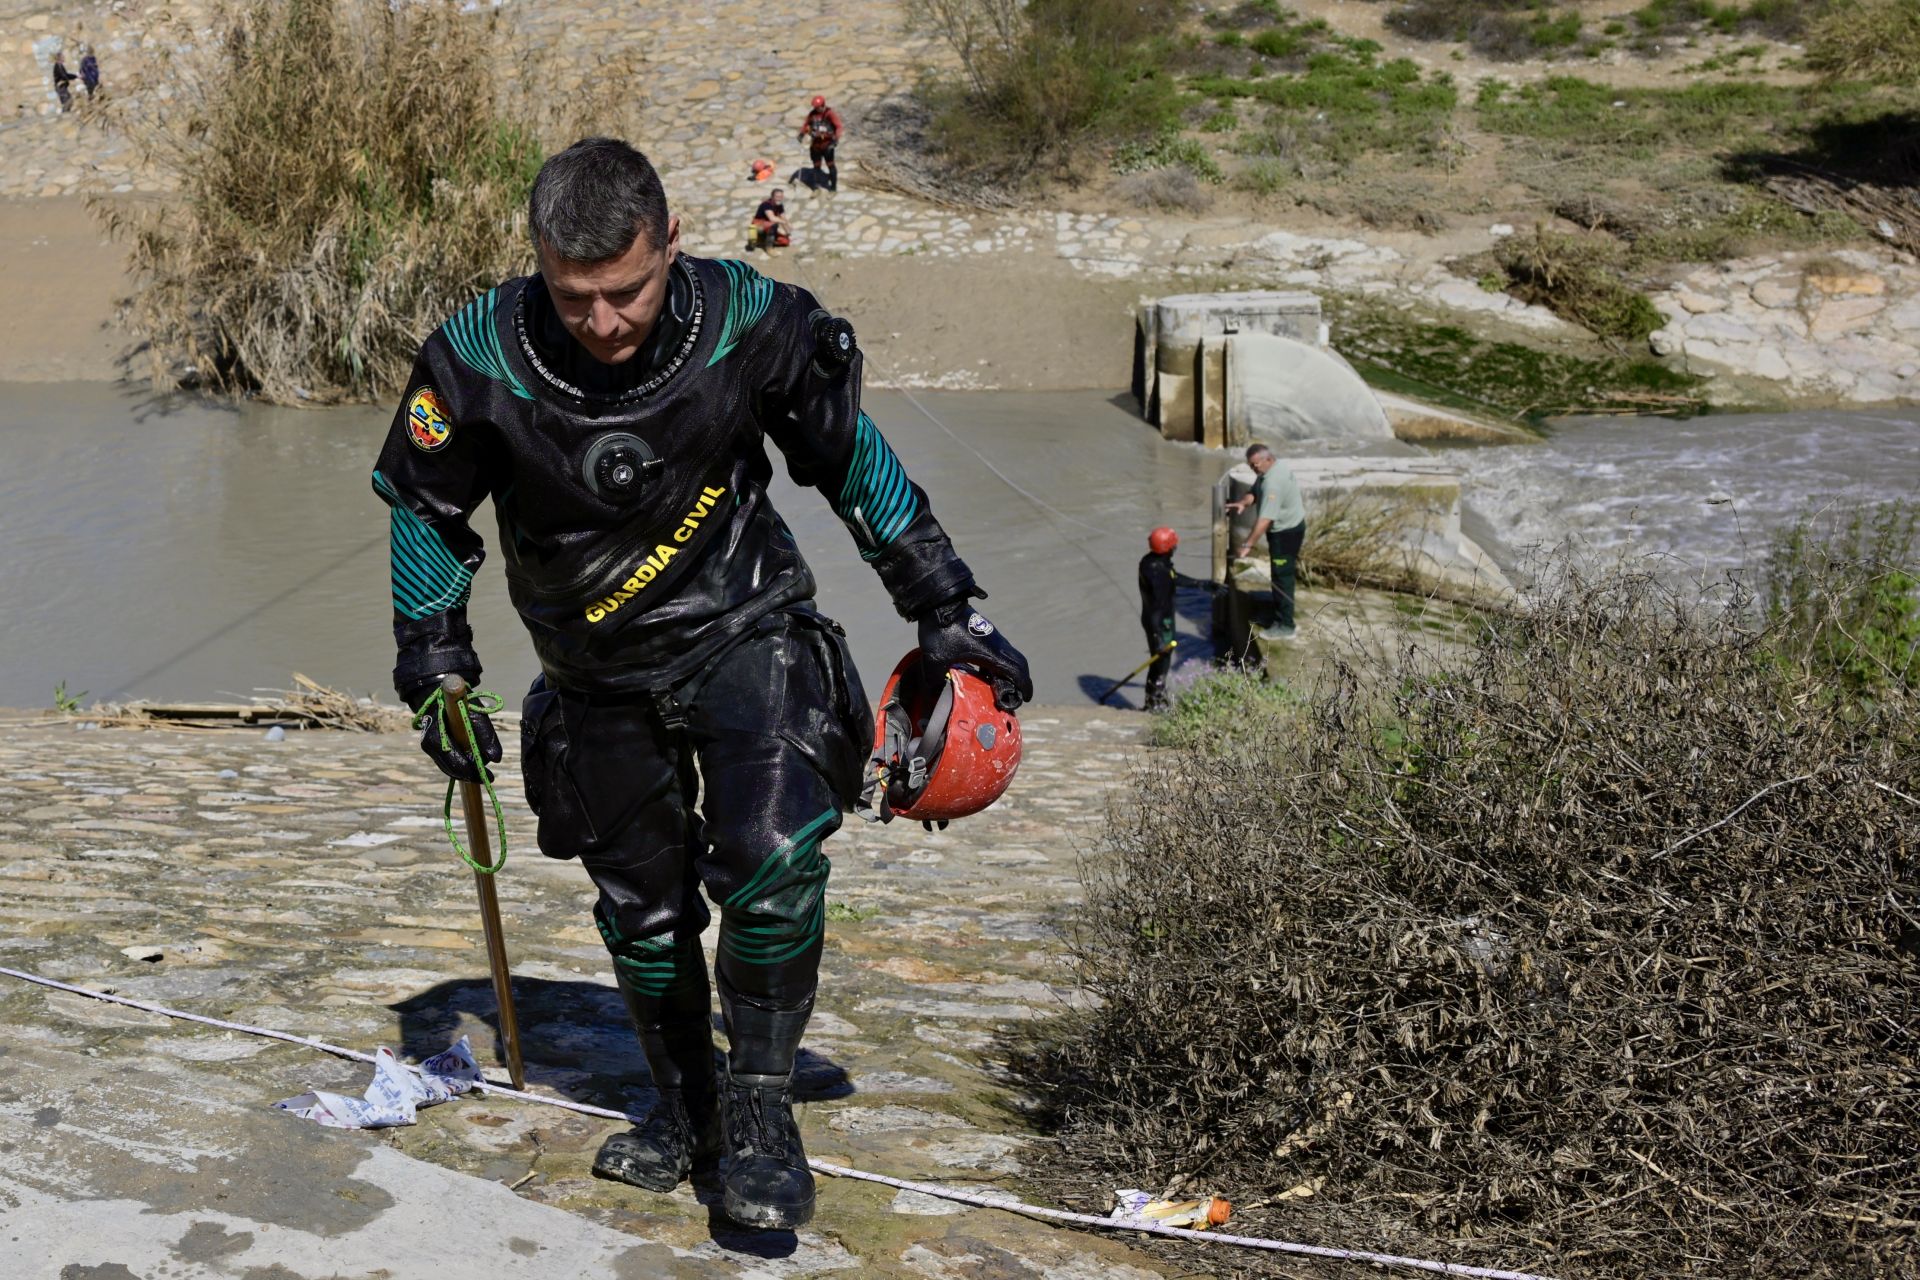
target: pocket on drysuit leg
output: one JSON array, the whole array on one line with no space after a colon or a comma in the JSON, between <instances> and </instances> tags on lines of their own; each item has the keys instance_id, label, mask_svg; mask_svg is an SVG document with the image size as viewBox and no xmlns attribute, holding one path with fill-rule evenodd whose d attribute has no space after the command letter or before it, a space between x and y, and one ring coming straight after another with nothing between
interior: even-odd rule
<instances>
[{"instance_id":1,"label":"pocket on drysuit leg","mask_svg":"<svg viewBox=\"0 0 1920 1280\"><path fill-rule=\"evenodd\" d=\"M537 843L545 856L563 860L574 858L597 839L576 787L568 773L569 736L563 696L542 677L537 677L523 702L521 732L521 767L524 792L530 809L538 819Z\"/></svg>"},{"instance_id":2,"label":"pocket on drysuit leg","mask_svg":"<svg viewBox=\"0 0 1920 1280\"><path fill-rule=\"evenodd\" d=\"M799 748L828 781L846 809L856 806L874 736L873 717L842 629L833 621L817 615L796 614L791 635L796 642L791 650L795 661L814 660L825 695L824 716L808 717L810 733L795 733L791 724L781 727L782 736Z\"/></svg>"}]
</instances>

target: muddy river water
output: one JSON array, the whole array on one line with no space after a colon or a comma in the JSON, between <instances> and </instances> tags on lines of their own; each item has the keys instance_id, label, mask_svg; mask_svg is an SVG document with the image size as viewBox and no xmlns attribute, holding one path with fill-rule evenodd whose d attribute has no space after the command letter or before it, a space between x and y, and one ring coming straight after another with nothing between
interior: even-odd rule
<instances>
[{"instance_id":1,"label":"muddy river water","mask_svg":"<svg viewBox=\"0 0 1920 1280\"><path fill-rule=\"evenodd\" d=\"M390 696L386 514L367 481L387 420L386 410L234 408L97 384L7 384L0 394L0 706L48 706L57 682L97 698L210 699L284 685L294 670L331 685ZM1042 701L1078 702L1143 656L1134 573L1147 529L1166 522L1183 534L1182 568L1205 575L1207 490L1225 456L1158 440L1121 397L1103 393L918 393L923 410L898 394L872 391L866 401L992 597L983 607L1032 658ZM1708 564L1736 563L1767 529L1814 497L1852 502L1920 494L1920 411L1566 423L1545 445L1450 451L1469 476L1473 516L1509 552L1574 533L1601 549L1630 539ZM821 581L821 607L846 622L871 694L912 638L822 499L779 476L774 494ZM535 669L493 559L476 579L472 614L490 685L515 698ZM1205 629L1196 607L1182 634ZM474 523L491 538L490 512Z\"/></svg>"}]
</instances>

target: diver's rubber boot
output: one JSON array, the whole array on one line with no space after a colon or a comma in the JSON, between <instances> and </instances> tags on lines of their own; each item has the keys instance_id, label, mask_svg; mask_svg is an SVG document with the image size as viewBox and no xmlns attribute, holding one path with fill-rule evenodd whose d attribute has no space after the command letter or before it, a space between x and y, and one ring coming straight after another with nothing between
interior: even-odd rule
<instances>
[{"instance_id":1,"label":"diver's rubber boot","mask_svg":"<svg viewBox=\"0 0 1920 1280\"><path fill-rule=\"evenodd\" d=\"M595 1175L656 1192L670 1192L691 1173L716 1170L724 1148L710 1017L710 997L704 960L695 960L699 971L665 999L632 990L616 967L616 974L659 1098L643 1122L627 1132L611 1135L602 1145L592 1166Z\"/></svg>"},{"instance_id":2,"label":"diver's rubber boot","mask_svg":"<svg viewBox=\"0 0 1920 1280\"><path fill-rule=\"evenodd\" d=\"M593 1164L594 1175L652 1191L670 1193L695 1170L716 1168L723 1148L720 1116L716 1098L711 1093L692 1103L683 1090L661 1089L656 1102L643 1123L626 1132L613 1134L602 1144Z\"/></svg>"},{"instance_id":3,"label":"diver's rubber boot","mask_svg":"<svg viewBox=\"0 0 1920 1280\"><path fill-rule=\"evenodd\" d=\"M772 1230L797 1228L812 1220L815 1206L815 1183L792 1110L792 1074L775 1076L735 1074L729 1069L725 1092L726 1162L724 1180L724 1213L733 1221L749 1228Z\"/></svg>"},{"instance_id":4,"label":"diver's rubber boot","mask_svg":"<svg viewBox=\"0 0 1920 1280\"><path fill-rule=\"evenodd\" d=\"M797 1008L768 1007L733 990L723 971L717 985L730 1046L726 1071L724 1117L726 1144L723 1210L736 1224L770 1230L798 1228L813 1217L816 1190L792 1107L793 1064L813 1006L811 992Z\"/></svg>"}]
</instances>

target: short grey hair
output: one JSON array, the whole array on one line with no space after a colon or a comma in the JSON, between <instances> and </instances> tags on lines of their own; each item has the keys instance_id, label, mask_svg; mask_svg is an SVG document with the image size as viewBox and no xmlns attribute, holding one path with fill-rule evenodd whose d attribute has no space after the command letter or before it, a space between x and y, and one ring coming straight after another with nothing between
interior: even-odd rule
<instances>
[{"instance_id":1,"label":"short grey hair","mask_svg":"<svg viewBox=\"0 0 1920 1280\"><path fill-rule=\"evenodd\" d=\"M536 250L544 248L564 260L587 263L600 262L626 253L640 236L656 249L665 247L668 237L668 210L664 190L656 170L646 156L623 140L590 136L547 159L534 181L529 200L529 225Z\"/></svg>"},{"instance_id":2,"label":"short grey hair","mask_svg":"<svg viewBox=\"0 0 1920 1280\"><path fill-rule=\"evenodd\" d=\"M1269 446L1264 443L1256 441L1248 445L1245 452L1246 459L1250 462L1255 458L1264 454L1271 455L1272 451Z\"/></svg>"}]
</instances>

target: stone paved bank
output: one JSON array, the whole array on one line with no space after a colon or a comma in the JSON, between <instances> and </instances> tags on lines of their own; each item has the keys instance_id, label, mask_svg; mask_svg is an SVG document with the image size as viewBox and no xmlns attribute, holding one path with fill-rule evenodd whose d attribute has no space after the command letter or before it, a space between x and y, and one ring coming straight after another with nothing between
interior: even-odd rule
<instances>
[{"instance_id":1,"label":"stone paved bank","mask_svg":"<svg viewBox=\"0 0 1920 1280\"><path fill-rule=\"evenodd\" d=\"M1682 356L1694 373L1739 373L1807 393L1866 403L1920 399L1920 269L1905 254L1844 250L1828 254L1786 254L1779 258L1738 260L1694 271L1653 301L1669 322L1650 339L1656 354Z\"/></svg>"},{"instance_id":2,"label":"stone paved bank","mask_svg":"<svg viewBox=\"0 0 1920 1280\"><path fill-rule=\"evenodd\" d=\"M661 1198L591 1178L591 1153L615 1124L530 1105L466 1098L422 1113L420 1125L377 1137L320 1130L265 1108L310 1086L359 1093L369 1069L310 1051L170 1020L0 978L0 1150L0 1226L41 1250L8 1276L359 1275L354 1248L445 1253L454 1274L491 1277L552 1248L529 1274L589 1274L555 1267L588 1246L639 1260L593 1274L805 1276L831 1272L920 1277L1151 1277L1162 1273L1123 1244L867 1184L825 1181L816 1224L785 1241L729 1232L691 1187ZM241 1022L297 1031L363 1050L385 1043L417 1058L466 1033L492 1064L491 997L470 878L444 845L438 786L410 736L293 733L273 744L256 731L146 732L15 721L0 738L0 964ZM803 1056L802 1125L815 1156L912 1179L1016 1188L1035 1151L987 1062L992 1031L1058 1007L1064 985L1054 921L1078 892L1074 857L1096 830L1108 794L1138 750L1141 716L1039 708L1024 718L1030 748L1020 782L1001 806L943 833L854 823L828 845L834 867L822 1003ZM646 1106L645 1073L588 914L591 895L578 865L545 861L532 847L532 821L514 785L505 790L513 856L500 880L532 1087L605 1106ZM435 1239L464 1204L493 1206L483 1215L518 1242ZM212 1230L223 1244L213 1271L148 1269L184 1256ZM315 1199L326 1208L302 1218L286 1206ZM69 1239L53 1229L67 1220L93 1224Z\"/></svg>"}]
</instances>

